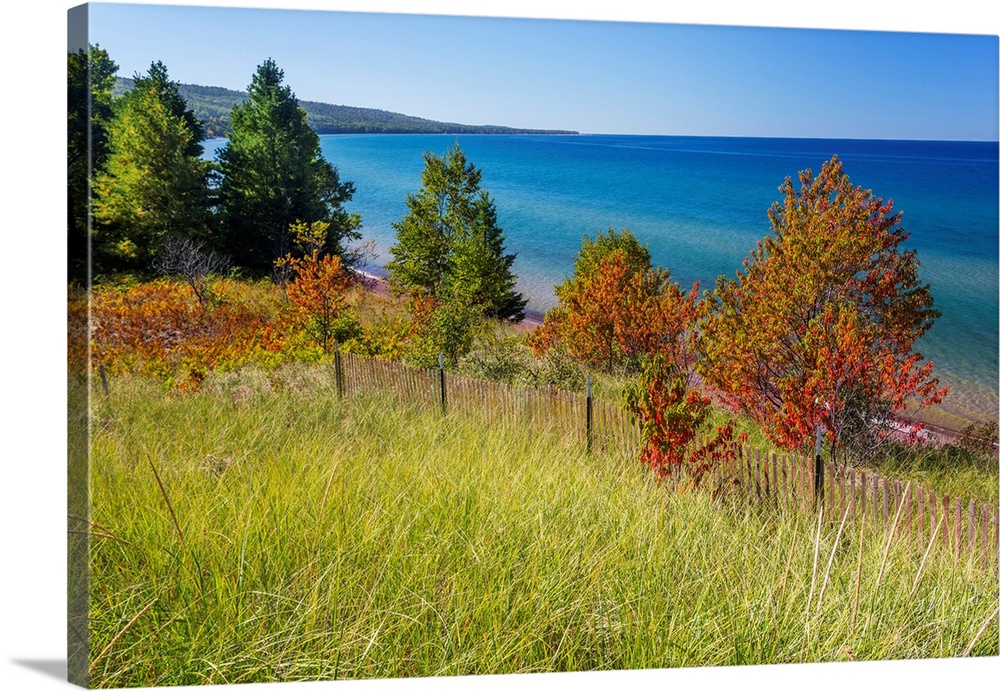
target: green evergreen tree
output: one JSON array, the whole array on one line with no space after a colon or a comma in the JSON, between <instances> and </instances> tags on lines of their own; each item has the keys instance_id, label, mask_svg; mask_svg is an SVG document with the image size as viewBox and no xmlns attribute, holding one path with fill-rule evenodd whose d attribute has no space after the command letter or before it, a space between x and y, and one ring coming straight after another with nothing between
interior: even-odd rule
<instances>
[{"instance_id":1,"label":"green evergreen tree","mask_svg":"<svg viewBox=\"0 0 1000 691\"><path fill-rule=\"evenodd\" d=\"M112 94L118 67L98 44L68 55L67 85L68 125L67 133L68 151L67 167L68 177L68 278L83 284L87 283L90 258L89 247L90 184L92 174L102 169L107 156L107 130L113 116Z\"/></svg>"},{"instance_id":2,"label":"green evergreen tree","mask_svg":"<svg viewBox=\"0 0 1000 691\"><path fill-rule=\"evenodd\" d=\"M219 154L222 179L219 192L225 220L228 251L238 265L259 274L269 271L276 259L286 256L294 247L290 227L296 223L329 222L326 251L349 260L344 241L360 238L360 216L345 211L343 205L353 197L353 183L341 181L337 170L321 156L318 136L307 123L306 115L289 87L283 84L284 74L270 58L258 67L248 88L248 99L231 111L231 138Z\"/></svg>"},{"instance_id":3,"label":"green evergreen tree","mask_svg":"<svg viewBox=\"0 0 1000 691\"><path fill-rule=\"evenodd\" d=\"M505 252L503 233L497 223L495 207L487 192L483 192L473 203L473 219L467 230L453 237L450 267L442 286L445 299L456 299L466 305L480 305L485 317L500 319L512 318L519 320L523 318L526 301L520 293L515 290L516 278L511 269L515 256Z\"/></svg>"},{"instance_id":4,"label":"green evergreen tree","mask_svg":"<svg viewBox=\"0 0 1000 691\"><path fill-rule=\"evenodd\" d=\"M133 88L115 103L115 117L108 130L108 155L104 168L94 178L94 218L99 224L95 231L95 270L147 269L167 234L204 238L209 234L210 204L208 186L211 164L201 159L203 129L178 92L178 85L170 80L163 64L155 61L145 76L135 75Z\"/></svg>"},{"instance_id":5,"label":"green evergreen tree","mask_svg":"<svg viewBox=\"0 0 1000 691\"><path fill-rule=\"evenodd\" d=\"M390 249L393 259L387 264L390 284L396 293L427 294L440 301L458 301L464 305L480 307L485 317L521 320L526 300L515 289L516 278L511 269L515 256L505 252L503 230L498 226L495 206L488 193L480 188L482 172L468 161L457 143L445 156L437 157L431 151L425 154L421 191L407 197L408 215L394 225L398 242Z\"/></svg>"}]
</instances>

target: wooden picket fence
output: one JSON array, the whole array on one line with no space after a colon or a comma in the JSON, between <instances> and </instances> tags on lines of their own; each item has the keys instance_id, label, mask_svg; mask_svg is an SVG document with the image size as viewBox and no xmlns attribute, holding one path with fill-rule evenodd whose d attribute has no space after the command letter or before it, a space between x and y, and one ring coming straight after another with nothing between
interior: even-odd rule
<instances>
[{"instance_id":1,"label":"wooden picket fence","mask_svg":"<svg viewBox=\"0 0 1000 691\"><path fill-rule=\"evenodd\" d=\"M640 443L640 434L637 426L623 409L606 401L590 398L590 425L587 424L588 396L548 386L534 388L458 376L438 369L425 369L409 367L400 363L368 358L345 353L338 355L340 370L338 390L344 395L355 393L375 393L400 402L421 404L437 407L445 412L453 410L476 410L494 424L521 425L540 430L549 429L562 436L569 436L587 445L596 451L634 454Z\"/></svg>"},{"instance_id":2,"label":"wooden picket fence","mask_svg":"<svg viewBox=\"0 0 1000 691\"><path fill-rule=\"evenodd\" d=\"M885 477L865 469L827 463L823 467L822 490L817 493L815 457L743 448L740 457L713 469L709 482L754 502L816 510L822 501L824 515L833 521L881 523L921 550L932 542L986 569L996 569L1000 552L1000 508L988 504L954 497ZM418 369L398 363L338 353L336 358L337 386L341 396L364 392L392 398L400 402L439 406L444 413L453 410L474 410L495 424L520 425L541 431L548 430L578 441L588 450L636 455L642 438L632 416L620 406L549 386L533 388L457 376L440 369Z\"/></svg>"},{"instance_id":3,"label":"wooden picket fence","mask_svg":"<svg viewBox=\"0 0 1000 691\"><path fill-rule=\"evenodd\" d=\"M942 548L952 550L956 557L978 564L984 569L996 570L1000 551L1000 510L984 502L968 501L883 476L866 469L824 462L821 490L816 491L816 458L791 453L763 452L758 449L742 449L741 457L714 469L711 479L715 484L741 488L743 496L757 503L767 502L815 510L821 506L827 519L833 523L857 524L862 521L888 526L900 539L923 551L932 542Z\"/></svg>"}]
</instances>

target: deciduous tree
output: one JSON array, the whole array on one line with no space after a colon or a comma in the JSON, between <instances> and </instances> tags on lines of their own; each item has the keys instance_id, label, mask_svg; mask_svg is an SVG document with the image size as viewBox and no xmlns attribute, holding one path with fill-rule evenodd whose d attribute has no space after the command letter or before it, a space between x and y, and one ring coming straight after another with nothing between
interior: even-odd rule
<instances>
[{"instance_id":1,"label":"deciduous tree","mask_svg":"<svg viewBox=\"0 0 1000 691\"><path fill-rule=\"evenodd\" d=\"M702 322L700 372L720 395L758 421L775 441L788 448L807 448L821 425L834 457L845 446L863 454L895 415L940 402L946 391L932 375L933 365L914 350L918 338L928 330L939 313L934 309L929 286L920 282L916 252L903 246L908 236L892 204L851 183L836 156L815 177L809 169L800 173L798 189L788 177L780 189L785 198L770 208L771 231L750 254L734 280L721 276L711 299L711 314Z\"/></svg>"},{"instance_id":2,"label":"deciduous tree","mask_svg":"<svg viewBox=\"0 0 1000 691\"><path fill-rule=\"evenodd\" d=\"M350 283L350 276L344 269L339 256L328 254L321 256L316 249L304 257L292 257L288 263L295 277L287 286L287 295L305 330L316 344L326 353L331 353L338 333L338 326L346 305L346 291Z\"/></svg>"},{"instance_id":3,"label":"deciduous tree","mask_svg":"<svg viewBox=\"0 0 1000 691\"><path fill-rule=\"evenodd\" d=\"M292 246L304 256L295 256L291 252L275 261L276 274L280 276L297 323L325 353L331 352L336 341L355 330L355 320L349 318L346 305L346 292L352 281L352 275L345 269L341 256L326 252L329 223L322 221L316 221L308 224L299 222L290 225L289 231Z\"/></svg>"},{"instance_id":4,"label":"deciduous tree","mask_svg":"<svg viewBox=\"0 0 1000 691\"><path fill-rule=\"evenodd\" d=\"M607 235L599 232L595 240L585 239L575 263L574 275L555 288L559 304L547 314L543 325L534 331L528 343L541 355L557 342L565 344L573 355L584 363L610 371L620 366L637 370L644 356L659 354L680 371L689 372L693 363L693 352L690 347L692 328L698 309L698 284L685 294L665 269L652 267L649 253L627 229L620 234L609 228Z\"/></svg>"},{"instance_id":5,"label":"deciduous tree","mask_svg":"<svg viewBox=\"0 0 1000 691\"><path fill-rule=\"evenodd\" d=\"M205 306L216 297L211 289L209 282L211 276L222 273L229 269L229 259L207 248L198 240L181 235L168 235L153 262L153 268L161 274L179 276L187 282L201 305Z\"/></svg>"}]
</instances>

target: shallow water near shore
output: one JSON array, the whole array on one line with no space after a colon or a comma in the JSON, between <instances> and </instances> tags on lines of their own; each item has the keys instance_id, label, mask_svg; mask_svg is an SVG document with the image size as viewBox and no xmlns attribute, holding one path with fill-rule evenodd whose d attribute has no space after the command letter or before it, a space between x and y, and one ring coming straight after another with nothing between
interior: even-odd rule
<instances>
[{"instance_id":1,"label":"shallow water near shore","mask_svg":"<svg viewBox=\"0 0 1000 691\"><path fill-rule=\"evenodd\" d=\"M376 242L376 269L390 259L389 249L396 239L392 225L406 214L405 196L419 191L424 152L445 153L457 140L470 161L483 170L483 186L493 197L509 250L517 255L514 268L531 311L543 312L555 304L554 286L568 276L584 235L594 236L598 230L629 228L651 251L654 263L667 268L685 289L697 280L703 289L712 289L719 274L733 276L757 241L769 232L768 207L780 198L780 183L807 168L817 171L833 154L839 155L852 182L894 202L910 235L907 246L917 250L922 280L928 283L942 316L918 345L952 393L929 421L957 428L969 420L996 420L998 413L998 143L592 135L567 136L441 135L330 135L321 137L322 153L357 190L347 209L362 214L364 239ZM206 157L225 142L215 140L206 145Z\"/></svg>"}]
</instances>

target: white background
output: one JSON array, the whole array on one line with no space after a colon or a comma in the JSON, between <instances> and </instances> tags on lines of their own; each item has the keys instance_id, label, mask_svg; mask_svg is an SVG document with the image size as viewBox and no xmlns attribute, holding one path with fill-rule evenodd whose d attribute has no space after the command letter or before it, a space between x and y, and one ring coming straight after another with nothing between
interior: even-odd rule
<instances>
[{"instance_id":1,"label":"white background","mask_svg":"<svg viewBox=\"0 0 1000 691\"><path fill-rule=\"evenodd\" d=\"M65 122L66 10L76 3L47 0L14 0L2 9L2 130L5 142L0 159L0 199L4 212L0 219L0 272L3 282L0 376L3 427L0 546L0 689L64 688L65 646L65 301ZM841 0L835 3L767 0L751 3L704 0L659 8L646 0L556 2L552 0L486 0L475 3L439 0L399 1L276 0L210 1L211 5L410 12L717 24L998 34L998 11L982 0L950 0L913 7L885 0ZM970 660L890 662L473 678L304 683L286 688L405 690L486 688L565 689L696 687L781 688L819 689L974 686L1000 678L1000 658ZM264 684L220 687L252 691L278 688Z\"/></svg>"}]
</instances>

